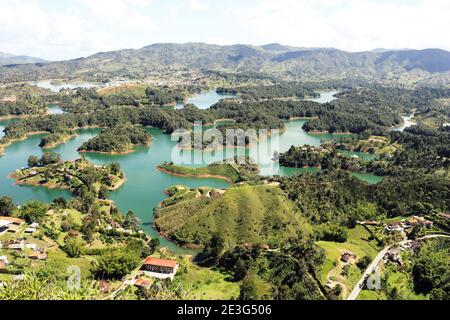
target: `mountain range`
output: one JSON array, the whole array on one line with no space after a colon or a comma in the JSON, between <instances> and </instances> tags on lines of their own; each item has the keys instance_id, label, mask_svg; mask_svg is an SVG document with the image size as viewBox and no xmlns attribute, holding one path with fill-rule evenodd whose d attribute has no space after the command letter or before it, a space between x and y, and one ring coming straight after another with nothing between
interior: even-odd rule
<instances>
[{"instance_id":1,"label":"mountain range","mask_svg":"<svg viewBox=\"0 0 450 320\"><path fill-rule=\"evenodd\" d=\"M62 78L109 79L116 77L146 78L149 74L169 69L202 69L235 72L259 72L272 75L302 79L364 78L371 79L396 76L401 76L405 74L432 76L436 74L450 74L450 52L440 49L413 50L409 49L395 50L383 49L361 52L350 52L332 48L302 48L287 46L275 43L259 46L237 44L224 46L202 43L187 43L183 44L167 43L157 43L138 49L126 49L99 53L86 57L71 60L55 62L38 62L33 64L19 65L9 65L0 67L0 80L6 81L19 80L33 80L45 78Z\"/></svg>"},{"instance_id":2,"label":"mountain range","mask_svg":"<svg viewBox=\"0 0 450 320\"><path fill-rule=\"evenodd\" d=\"M24 64L41 63L45 63L49 61L43 59L24 55L15 55L7 53L1 52L0 53L0 66L5 65Z\"/></svg>"}]
</instances>

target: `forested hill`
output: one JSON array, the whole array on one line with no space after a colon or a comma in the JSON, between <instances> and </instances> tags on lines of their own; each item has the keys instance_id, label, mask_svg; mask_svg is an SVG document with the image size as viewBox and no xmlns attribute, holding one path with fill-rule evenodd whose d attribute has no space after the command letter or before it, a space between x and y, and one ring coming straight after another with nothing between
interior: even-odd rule
<instances>
[{"instance_id":1,"label":"forested hill","mask_svg":"<svg viewBox=\"0 0 450 320\"><path fill-rule=\"evenodd\" d=\"M94 76L109 79L113 77L127 77L142 78L159 70L182 68L251 72L261 72L281 76L289 76L300 79L311 78L341 78L348 77L381 78L389 76L413 73L414 77L418 74L450 73L450 52L438 49L389 51L348 52L332 48L298 48L276 44L270 44L262 46L240 45L234 45L222 46L202 43L166 44L154 44L138 49L127 49L115 51L98 53L88 57L66 61L25 65L7 66L0 67L0 81L33 80L43 78L69 78L75 76L89 79Z\"/></svg>"}]
</instances>

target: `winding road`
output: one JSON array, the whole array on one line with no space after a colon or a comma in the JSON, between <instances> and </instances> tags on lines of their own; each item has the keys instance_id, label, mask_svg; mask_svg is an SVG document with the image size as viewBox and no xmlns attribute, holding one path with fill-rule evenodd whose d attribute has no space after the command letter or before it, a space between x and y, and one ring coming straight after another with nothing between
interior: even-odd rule
<instances>
[{"instance_id":1,"label":"winding road","mask_svg":"<svg viewBox=\"0 0 450 320\"><path fill-rule=\"evenodd\" d=\"M408 243L413 242L413 240L403 240L405 241L398 242L388 246L378 253L378 254L366 270L359 281L357 283L350 294L347 298L347 300L355 300L358 295L362 289L365 279L375 270L379 263L383 258L388 251L390 249L395 246L402 245ZM414 241L419 241L432 238L444 237L445 238L450 238L450 236L448 235L436 234L438 235L428 235L417 239Z\"/></svg>"}]
</instances>

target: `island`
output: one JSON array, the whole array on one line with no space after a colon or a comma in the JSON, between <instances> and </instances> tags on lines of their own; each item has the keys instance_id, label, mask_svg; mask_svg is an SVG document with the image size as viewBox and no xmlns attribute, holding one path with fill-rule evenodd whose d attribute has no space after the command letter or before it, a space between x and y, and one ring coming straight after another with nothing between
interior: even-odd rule
<instances>
[{"instance_id":1,"label":"island","mask_svg":"<svg viewBox=\"0 0 450 320\"><path fill-rule=\"evenodd\" d=\"M65 131L55 132L51 133L41 139L39 146L44 149L50 149L55 147L58 145L63 144L70 140L71 139L76 137L78 135L74 132L76 131L68 130L63 130Z\"/></svg>"},{"instance_id":2,"label":"island","mask_svg":"<svg viewBox=\"0 0 450 320\"><path fill-rule=\"evenodd\" d=\"M234 183L247 180L256 175L259 171L258 165L254 163L249 159L245 159L243 162L236 161L222 161L210 164L204 167L189 167L176 165L172 162L165 162L157 167L160 171L171 175L188 177L205 178L214 178L226 180L232 183Z\"/></svg>"},{"instance_id":3,"label":"island","mask_svg":"<svg viewBox=\"0 0 450 320\"><path fill-rule=\"evenodd\" d=\"M125 154L134 152L134 146L148 146L151 144L152 138L146 129L140 126L123 125L125 126L119 126L103 130L99 135L82 144L78 151L81 152L93 152L111 154Z\"/></svg>"},{"instance_id":4,"label":"island","mask_svg":"<svg viewBox=\"0 0 450 320\"><path fill-rule=\"evenodd\" d=\"M120 170L120 165L117 163L113 163L103 166L97 166L83 158L72 161L63 161L59 155L55 153L47 152L40 159L35 156L30 156L28 162L28 167L23 169L18 169L11 173L10 177L16 180L16 184L38 186L50 188L68 189L75 193L80 191L84 187L97 193L104 193L107 191L115 190L122 186L125 181L125 176Z\"/></svg>"}]
</instances>

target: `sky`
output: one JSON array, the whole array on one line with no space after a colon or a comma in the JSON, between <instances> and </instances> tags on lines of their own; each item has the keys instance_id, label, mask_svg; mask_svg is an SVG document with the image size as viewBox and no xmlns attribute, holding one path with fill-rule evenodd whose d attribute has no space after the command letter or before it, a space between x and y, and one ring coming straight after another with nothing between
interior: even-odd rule
<instances>
[{"instance_id":1,"label":"sky","mask_svg":"<svg viewBox=\"0 0 450 320\"><path fill-rule=\"evenodd\" d=\"M180 43L191 42L202 42L218 44L260 44L275 43L303 47L333 47L350 51L362 51L377 48L411 48L415 49L432 48L450 49L450 0L162 0L0 0L0 51L19 55L23 54L53 60L63 60L85 56L99 52L128 48L139 48L153 43L170 42Z\"/></svg>"}]
</instances>

